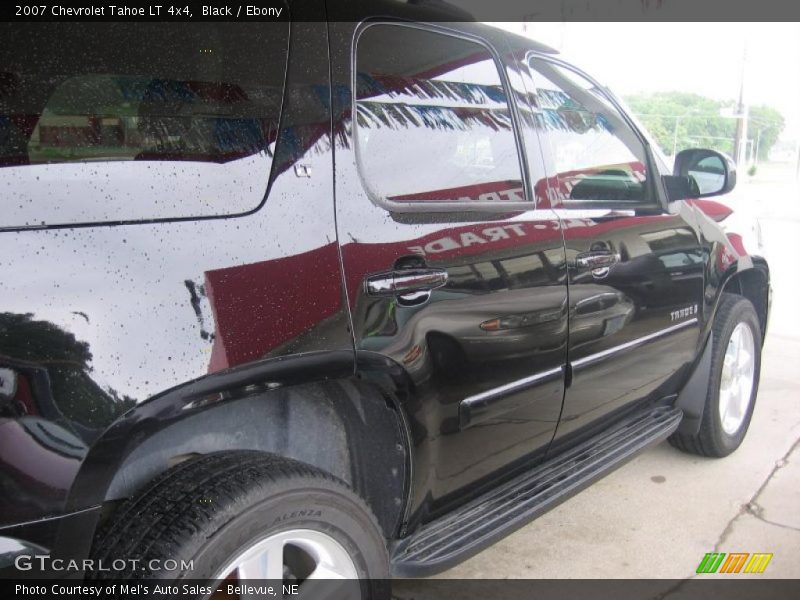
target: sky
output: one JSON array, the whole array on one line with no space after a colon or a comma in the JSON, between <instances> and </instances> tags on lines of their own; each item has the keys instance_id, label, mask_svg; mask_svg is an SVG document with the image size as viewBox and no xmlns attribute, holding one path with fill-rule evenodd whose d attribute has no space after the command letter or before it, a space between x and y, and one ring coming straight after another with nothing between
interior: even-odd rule
<instances>
[{"instance_id":1,"label":"sky","mask_svg":"<svg viewBox=\"0 0 800 600\"><path fill-rule=\"evenodd\" d=\"M767 104L779 110L786 119L786 127L780 139L800 142L800 23L678 23L644 22L615 23L605 22L530 22L524 23L493 23L492 24L544 43L560 51L563 58L585 71L620 95L661 91L687 91L721 100L737 99L742 75L742 59L746 55L744 72L745 102L749 104Z\"/></svg>"}]
</instances>

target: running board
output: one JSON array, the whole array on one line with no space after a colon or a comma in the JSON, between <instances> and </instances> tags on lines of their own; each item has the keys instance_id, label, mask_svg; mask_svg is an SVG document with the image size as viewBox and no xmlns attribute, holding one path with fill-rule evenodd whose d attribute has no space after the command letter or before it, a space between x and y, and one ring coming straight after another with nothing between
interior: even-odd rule
<instances>
[{"instance_id":1,"label":"running board","mask_svg":"<svg viewBox=\"0 0 800 600\"><path fill-rule=\"evenodd\" d=\"M546 460L542 465L496 488L437 520L424 525L409 537L399 540L393 549L391 565L393 576L414 577L427 576L445 570L474 555L560 503L622 464L642 450L663 440L676 430L682 418L682 410L671 407L661 407L635 413L607 430L572 449Z\"/></svg>"}]
</instances>

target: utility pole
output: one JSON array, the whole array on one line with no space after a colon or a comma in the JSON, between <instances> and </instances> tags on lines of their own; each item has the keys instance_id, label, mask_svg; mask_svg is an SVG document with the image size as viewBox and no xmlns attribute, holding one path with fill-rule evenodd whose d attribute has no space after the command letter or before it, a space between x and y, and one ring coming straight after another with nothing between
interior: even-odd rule
<instances>
[{"instance_id":1,"label":"utility pole","mask_svg":"<svg viewBox=\"0 0 800 600\"><path fill-rule=\"evenodd\" d=\"M758 165L759 161L760 141L762 130L763 129L758 129L758 131L755 145L754 160L754 164Z\"/></svg>"},{"instance_id":2,"label":"utility pole","mask_svg":"<svg viewBox=\"0 0 800 600\"><path fill-rule=\"evenodd\" d=\"M797 145L797 160L796 171L795 175L796 179L800 179L800 140Z\"/></svg>"},{"instance_id":3,"label":"utility pole","mask_svg":"<svg viewBox=\"0 0 800 600\"><path fill-rule=\"evenodd\" d=\"M677 150L677 141L678 127L680 116L675 116L675 125L674 129L673 142L672 154L673 158L676 154Z\"/></svg>"},{"instance_id":4,"label":"utility pole","mask_svg":"<svg viewBox=\"0 0 800 600\"><path fill-rule=\"evenodd\" d=\"M735 112L737 119L737 124L734 143L734 159L738 167L742 169L745 165L747 137L747 108L744 102L744 86L746 55L746 42L745 44L742 57L742 64L739 95L738 103Z\"/></svg>"}]
</instances>

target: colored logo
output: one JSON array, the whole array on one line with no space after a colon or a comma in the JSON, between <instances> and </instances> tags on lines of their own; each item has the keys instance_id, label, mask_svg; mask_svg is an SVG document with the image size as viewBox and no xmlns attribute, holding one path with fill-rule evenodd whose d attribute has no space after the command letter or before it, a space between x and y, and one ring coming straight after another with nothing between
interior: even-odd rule
<instances>
[{"instance_id":1,"label":"colored logo","mask_svg":"<svg viewBox=\"0 0 800 600\"><path fill-rule=\"evenodd\" d=\"M706 553L697 568L696 573L701 574L728 573L727 574L733 573L737 574L742 573L763 573L774 555L770 553Z\"/></svg>"}]
</instances>

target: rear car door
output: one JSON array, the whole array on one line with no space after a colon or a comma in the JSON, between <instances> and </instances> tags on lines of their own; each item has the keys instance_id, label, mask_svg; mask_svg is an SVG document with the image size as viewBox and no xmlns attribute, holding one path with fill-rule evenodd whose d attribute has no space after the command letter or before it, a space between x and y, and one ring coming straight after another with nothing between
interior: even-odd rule
<instances>
[{"instance_id":1,"label":"rear car door","mask_svg":"<svg viewBox=\"0 0 800 600\"><path fill-rule=\"evenodd\" d=\"M533 55L528 58L536 88L535 98L546 128L546 157L552 205L562 220L569 276L569 362L571 374L555 444L568 441L573 436L591 432L591 426L649 399L658 400L675 392L685 369L697 354L700 338L704 285L704 268L709 256L695 227L680 214L668 214L659 198L660 174L647 152L644 139L600 86L565 63Z\"/></svg>"},{"instance_id":2,"label":"rear car door","mask_svg":"<svg viewBox=\"0 0 800 600\"><path fill-rule=\"evenodd\" d=\"M379 359L394 367L407 383L405 396L398 395L409 421L414 453L411 509L423 515L465 500L472 491L541 457L552 439L562 404L566 333L566 289L563 245L558 223L551 211L536 211L525 173L538 182L545 176L533 121L511 109L510 78L495 47L487 44L488 28L476 28L482 36L441 27L391 23L331 23L334 95L337 225L357 356L361 364ZM501 49L505 39L497 32L495 41Z\"/></svg>"}]
</instances>

